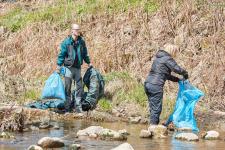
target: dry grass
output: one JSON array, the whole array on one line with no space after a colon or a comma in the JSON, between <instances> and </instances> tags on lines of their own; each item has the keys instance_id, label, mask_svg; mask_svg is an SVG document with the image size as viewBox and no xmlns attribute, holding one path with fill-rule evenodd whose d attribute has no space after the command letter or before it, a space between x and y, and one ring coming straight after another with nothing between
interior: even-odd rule
<instances>
[{"instance_id":1,"label":"dry grass","mask_svg":"<svg viewBox=\"0 0 225 150\"><path fill-rule=\"evenodd\" d=\"M224 49L225 41L224 1L220 1L211 3L206 0L201 0L197 1L191 0L183 1L167 0L169 1L158 1L159 7L153 11L147 11L143 4L136 6L136 3L125 3L119 7L116 5L112 7L115 11L105 10L106 2L101 8L94 2L90 4L90 8L85 6L79 5L79 12L75 12L72 17L63 21L63 28L60 24L47 20L30 23L25 25L15 33L9 31L0 36L0 56L1 68L7 75L16 75L19 73L25 78L35 78L50 74L55 69L57 55L59 51L59 44L69 33L69 31L64 28L72 22L77 22L81 24L83 32L93 64L104 73L124 70L131 73L139 81L143 82L150 68L152 59L158 48L162 47L165 43L173 43L178 45L181 49L180 53L176 59L180 65L187 69L190 75L190 81L204 91L206 95L201 104L207 104L210 108L223 110L225 107L224 97L225 99L225 84L224 80L225 70L224 66L225 62L225 53ZM176 89L173 84L166 85L166 92L175 93ZM87 1L79 1L79 4L85 3ZM149 7L152 10L151 6L156 6L150 4Z\"/></svg>"}]
</instances>

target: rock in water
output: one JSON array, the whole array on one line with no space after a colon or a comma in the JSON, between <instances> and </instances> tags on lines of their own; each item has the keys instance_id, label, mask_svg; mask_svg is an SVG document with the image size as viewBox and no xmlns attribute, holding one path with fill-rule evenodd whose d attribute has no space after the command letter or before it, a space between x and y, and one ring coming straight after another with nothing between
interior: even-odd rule
<instances>
[{"instance_id":1,"label":"rock in water","mask_svg":"<svg viewBox=\"0 0 225 150\"><path fill-rule=\"evenodd\" d=\"M124 143L120 145L115 148L111 149L112 150L134 150L132 146L128 143Z\"/></svg>"},{"instance_id":2,"label":"rock in water","mask_svg":"<svg viewBox=\"0 0 225 150\"><path fill-rule=\"evenodd\" d=\"M141 138L148 138L152 137L151 131L150 133L148 130L141 130L140 135Z\"/></svg>"},{"instance_id":3,"label":"rock in water","mask_svg":"<svg viewBox=\"0 0 225 150\"><path fill-rule=\"evenodd\" d=\"M43 150L40 146L34 145L30 145L32 146L29 146L27 150Z\"/></svg>"},{"instance_id":4,"label":"rock in water","mask_svg":"<svg viewBox=\"0 0 225 150\"><path fill-rule=\"evenodd\" d=\"M107 139L111 140L115 140L120 141L127 140L127 136L125 135L110 129L103 129L101 133L99 134L100 138L104 140L109 140Z\"/></svg>"},{"instance_id":5,"label":"rock in water","mask_svg":"<svg viewBox=\"0 0 225 150\"><path fill-rule=\"evenodd\" d=\"M69 146L69 150L80 150L82 148L80 144L73 144Z\"/></svg>"},{"instance_id":6,"label":"rock in water","mask_svg":"<svg viewBox=\"0 0 225 150\"><path fill-rule=\"evenodd\" d=\"M137 117L131 117L129 118L131 123L136 124L140 122L142 118L141 117L141 116Z\"/></svg>"},{"instance_id":7,"label":"rock in water","mask_svg":"<svg viewBox=\"0 0 225 150\"><path fill-rule=\"evenodd\" d=\"M77 133L78 138L82 139L89 138L99 138L103 140L119 140L117 141L127 140L127 136L128 134L126 130L119 130L118 132L113 130L104 128L99 126L91 126L87 128L82 130L79 130Z\"/></svg>"},{"instance_id":8,"label":"rock in water","mask_svg":"<svg viewBox=\"0 0 225 150\"><path fill-rule=\"evenodd\" d=\"M44 137L38 141L38 145L44 148L57 148L64 147L64 142L59 138Z\"/></svg>"},{"instance_id":9,"label":"rock in water","mask_svg":"<svg viewBox=\"0 0 225 150\"><path fill-rule=\"evenodd\" d=\"M165 138L168 134L167 128L165 126L161 125L150 125L148 129L148 133L149 132L152 134L153 138Z\"/></svg>"},{"instance_id":10,"label":"rock in water","mask_svg":"<svg viewBox=\"0 0 225 150\"><path fill-rule=\"evenodd\" d=\"M215 140L219 139L219 133L216 131L211 130L211 131L206 132L204 136L203 137L204 139L209 140Z\"/></svg>"},{"instance_id":11,"label":"rock in water","mask_svg":"<svg viewBox=\"0 0 225 150\"><path fill-rule=\"evenodd\" d=\"M131 135L126 131L128 130L125 129L117 131L121 134L126 135Z\"/></svg>"},{"instance_id":12,"label":"rock in water","mask_svg":"<svg viewBox=\"0 0 225 150\"><path fill-rule=\"evenodd\" d=\"M99 126L91 126L85 129L81 130L80 129L77 133L78 138L80 136L88 136L93 134L97 134L98 135L101 131L102 133L103 127Z\"/></svg>"},{"instance_id":13,"label":"rock in water","mask_svg":"<svg viewBox=\"0 0 225 150\"><path fill-rule=\"evenodd\" d=\"M198 141L199 139L197 135L193 133L180 133L176 135L175 138L181 140L194 141Z\"/></svg>"}]
</instances>

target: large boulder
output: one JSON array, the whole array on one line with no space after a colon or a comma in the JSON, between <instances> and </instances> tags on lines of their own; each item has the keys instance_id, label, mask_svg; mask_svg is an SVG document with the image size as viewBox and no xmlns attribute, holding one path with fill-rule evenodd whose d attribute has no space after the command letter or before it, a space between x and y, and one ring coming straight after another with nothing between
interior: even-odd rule
<instances>
[{"instance_id":1,"label":"large boulder","mask_svg":"<svg viewBox=\"0 0 225 150\"><path fill-rule=\"evenodd\" d=\"M29 146L27 150L43 150L40 146L34 145L30 145L32 146Z\"/></svg>"},{"instance_id":2,"label":"large boulder","mask_svg":"<svg viewBox=\"0 0 225 150\"><path fill-rule=\"evenodd\" d=\"M215 140L219 139L219 133L216 131L211 130L211 131L206 132L203 136L204 139L209 140Z\"/></svg>"},{"instance_id":3,"label":"large boulder","mask_svg":"<svg viewBox=\"0 0 225 150\"><path fill-rule=\"evenodd\" d=\"M112 150L134 150L132 146L128 143L124 143L120 145L115 148L111 149Z\"/></svg>"},{"instance_id":4,"label":"large boulder","mask_svg":"<svg viewBox=\"0 0 225 150\"><path fill-rule=\"evenodd\" d=\"M148 129L148 133L149 132L152 134L153 138L165 138L168 134L167 128L165 126L161 125L150 125Z\"/></svg>"},{"instance_id":5,"label":"large boulder","mask_svg":"<svg viewBox=\"0 0 225 150\"><path fill-rule=\"evenodd\" d=\"M152 136L151 132L150 132L147 130L141 130L140 135L138 135L142 138L151 138Z\"/></svg>"},{"instance_id":6,"label":"large boulder","mask_svg":"<svg viewBox=\"0 0 225 150\"><path fill-rule=\"evenodd\" d=\"M64 147L64 142L59 138L44 137L38 141L38 145L44 148L57 148Z\"/></svg>"},{"instance_id":7,"label":"large boulder","mask_svg":"<svg viewBox=\"0 0 225 150\"><path fill-rule=\"evenodd\" d=\"M199 139L197 135L193 133L178 133L175 137L176 139L190 141L198 141Z\"/></svg>"}]
</instances>

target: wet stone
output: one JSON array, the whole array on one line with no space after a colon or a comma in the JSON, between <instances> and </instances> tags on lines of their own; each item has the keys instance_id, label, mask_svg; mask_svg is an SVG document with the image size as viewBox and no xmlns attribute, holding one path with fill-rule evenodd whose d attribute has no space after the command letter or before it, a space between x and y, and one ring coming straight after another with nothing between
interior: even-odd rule
<instances>
[{"instance_id":1,"label":"wet stone","mask_svg":"<svg viewBox=\"0 0 225 150\"><path fill-rule=\"evenodd\" d=\"M97 134L98 135L103 129L103 127L99 126L91 126L85 129L81 130L80 129L77 133L78 138L80 136L88 136L92 134Z\"/></svg>"},{"instance_id":2,"label":"wet stone","mask_svg":"<svg viewBox=\"0 0 225 150\"><path fill-rule=\"evenodd\" d=\"M198 141L199 139L197 135L193 133L180 133L176 135L175 138L180 140L193 141Z\"/></svg>"},{"instance_id":3,"label":"wet stone","mask_svg":"<svg viewBox=\"0 0 225 150\"><path fill-rule=\"evenodd\" d=\"M38 145L44 148L57 148L64 147L64 142L59 138L43 137L45 138L43 138L38 141Z\"/></svg>"},{"instance_id":4,"label":"wet stone","mask_svg":"<svg viewBox=\"0 0 225 150\"><path fill-rule=\"evenodd\" d=\"M51 128L51 125L48 123L41 123L39 127L41 129L46 129Z\"/></svg>"},{"instance_id":5,"label":"wet stone","mask_svg":"<svg viewBox=\"0 0 225 150\"><path fill-rule=\"evenodd\" d=\"M120 145L115 148L111 149L112 150L134 150L132 146L128 143L124 143Z\"/></svg>"},{"instance_id":6,"label":"wet stone","mask_svg":"<svg viewBox=\"0 0 225 150\"><path fill-rule=\"evenodd\" d=\"M99 135L92 133L94 134L90 134L89 137L92 138L97 138L98 136Z\"/></svg>"},{"instance_id":7,"label":"wet stone","mask_svg":"<svg viewBox=\"0 0 225 150\"><path fill-rule=\"evenodd\" d=\"M31 125L30 128L32 131L38 131L40 129L38 127Z\"/></svg>"},{"instance_id":8,"label":"wet stone","mask_svg":"<svg viewBox=\"0 0 225 150\"><path fill-rule=\"evenodd\" d=\"M151 132L150 132L147 130L141 130L140 135L138 135L142 138L151 138L152 136Z\"/></svg>"},{"instance_id":9,"label":"wet stone","mask_svg":"<svg viewBox=\"0 0 225 150\"><path fill-rule=\"evenodd\" d=\"M14 136L7 132L3 132L0 134L0 138L7 139L14 138Z\"/></svg>"},{"instance_id":10,"label":"wet stone","mask_svg":"<svg viewBox=\"0 0 225 150\"><path fill-rule=\"evenodd\" d=\"M68 150L78 150L82 149L81 145L79 144L73 144L69 146Z\"/></svg>"},{"instance_id":11,"label":"wet stone","mask_svg":"<svg viewBox=\"0 0 225 150\"><path fill-rule=\"evenodd\" d=\"M80 129L77 133L77 137L80 139L85 139L89 137L90 138L99 138L103 140L115 140L120 141L127 140L127 136L128 134L126 130L125 129L123 130L118 131L118 132L113 130L104 128L99 126L91 126L85 129L81 130Z\"/></svg>"},{"instance_id":12,"label":"wet stone","mask_svg":"<svg viewBox=\"0 0 225 150\"><path fill-rule=\"evenodd\" d=\"M119 132L109 129L103 129L101 133L99 135L101 139L106 140L115 140L120 141L127 140L127 136L119 133Z\"/></svg>"},{"instance_id":13,"label":"wet stone","mask_svg":"<svg viewBox=\"0 0 225 150\"><path fill-rule=\"evenodd\" d=\"M25 128L24 127L23 132L28 132L29 130L29 128Z\"/></svg>"},{"instance_id":14,"label":"wet stone","mask_svg":"<svg viewBox=\"0 0 225 150\"><path fill-rule=\"evenodd\" d=\"M152 134L153 138L166 138L166 137L168 134L167 127L166 127L162 125L150 125L148 129L148 133L149 132Z\"/></svg>"},{"instance_id":15,"label":"wet stone","mask_svg":"<svg viewBox=\"0 0 225 150\"><path fill-rule=\"evenodd\" d=\"M117 131L121 134L126 135L130 135L130 133L128 133L126 129L121 130Z\"/></svg>"},{"instance_id":16,"label":"wet stone","mask_svg":"<svg viewBox=\"0 0 225 150\"><path fill-rule=\"evenodd\" d=\"M137 117L131 117L129 118L131 123L136 124L140 122L142 118L141 117L141 116Z\"/></svg>"},{"instance_id":17,"label":"wet stone","mask_svg":"<svg viewBox=\"0 0 225 150\"><path fill-rule=\"evenodd\" d=\"M56 123L53 125L53 129L59 130L60 128L60 127L58 123Z\"/></svg>"},{"instance_id":18,"label":"wet stone","mask_svg":"<svg viewBox=\"0 0 225 150\"><path fill-rule=\"evenodd\" d=\"M211 131L206 132L204 136L203 134L203 138L207 140L215 140L219 139L219 133L216 131L211 130Z\"/></svg>"},{"instance_id":19,"label":"wet stone","mask_svg":"<svg viewBox=\"0 0 225 150\"><path fill-rule=\"evenodd\" d=\"M30 145L32 146L29 146L27 150L43 150L40 146L34 145Z\"/></svg>"}]
</instances>

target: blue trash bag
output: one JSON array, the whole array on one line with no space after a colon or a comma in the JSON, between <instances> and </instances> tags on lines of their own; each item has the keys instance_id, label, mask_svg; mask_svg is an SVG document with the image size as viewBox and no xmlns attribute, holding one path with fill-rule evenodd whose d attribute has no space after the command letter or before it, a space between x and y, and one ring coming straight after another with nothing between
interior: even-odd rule
<instances>
[{"instance_id":1,"label":"blue trash bag","mask_svg":"<svg viewBox=\"0 0 225 150\"><path fill-rule=\"evenodd\" d=\"M198 132L199 131L194 115L194 111L195 105L204 94L202 91L195 87L190 84L188 80L184 81L179 81L179 89L177 98L175 108L173 112L170 116L166 123L167 125L171 122L173 122L176 127L179 128L188 128Z\"/></svg>"},{"instance_id":2,"label":"blue trash bag","mask_svg":"<svg viewBox=\"0 0 225 150\"><path fill-rule=\"evenodd\" d=\"M59 74L55 72L47 79L47 81L45 83L44 90L43 88L41 99L60 99L65 101L66 100L65 91L64 87L63 82Z\"/></svg>"},{"instance_id":3,"label":"blue trash bag","mask_svg":"<svg viewBox=\"0 0 225 150\"><path fill-rule=\"evenodd\" d=\"M30 103L27 105L26 106L30 108L45 109L51 108L64 109L64 102L66 101L59 99L50 99L48 100L41 100L31 103Z\"/></svg>"}]
</instances>

